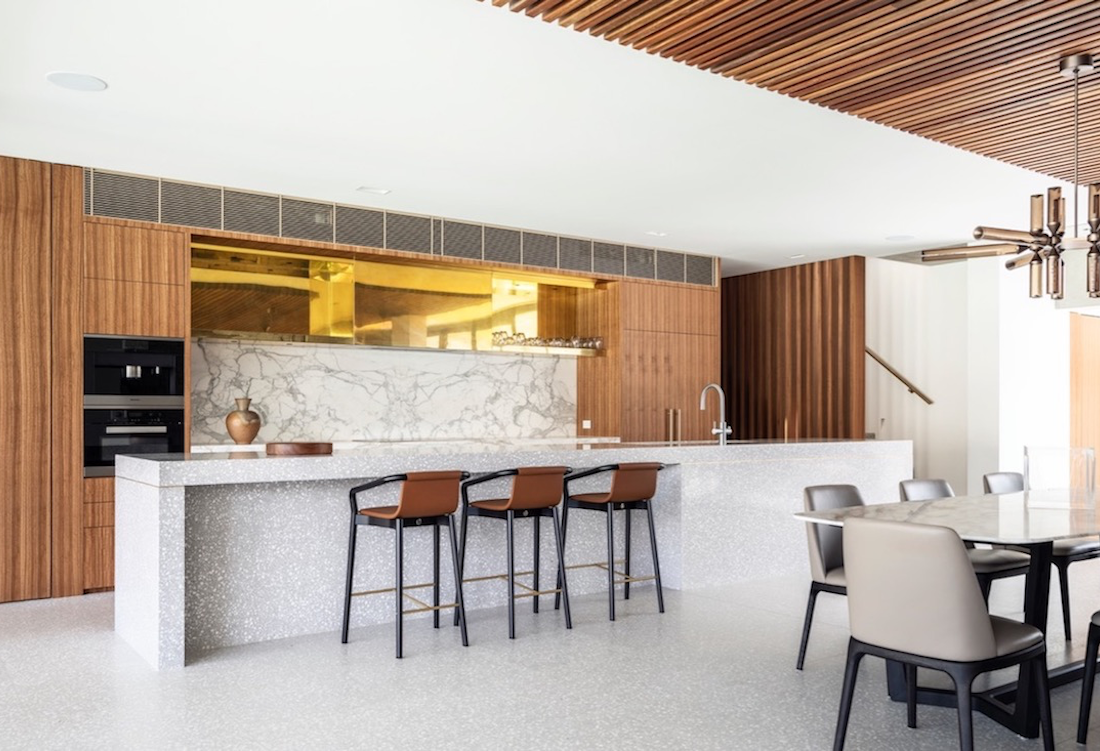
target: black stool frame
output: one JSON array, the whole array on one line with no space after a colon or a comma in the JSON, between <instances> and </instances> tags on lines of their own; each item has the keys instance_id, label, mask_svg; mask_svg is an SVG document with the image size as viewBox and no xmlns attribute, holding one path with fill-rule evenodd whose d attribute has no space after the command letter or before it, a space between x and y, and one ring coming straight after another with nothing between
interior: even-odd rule
<instances>
[{"instance_id":1,"label":"black stool frame","mask_svg":"<svg viewBox=\"0 0 1100 751\"><path fill-rule=\"evenodd\" d=\"M354 596L395 592L395 657L401 659L403 651L403 615L433 610L433 627L439 629L439 610L455 608L463 646L468 646L468 640L456 533L453 514L425 517L386 519L360 514L357 499L359 493L391 483L406 481L407 475L400 474L382 477L352 488L349 493L351 517L341 642L348 643L351 600ZM352 592L357 534L360 525L384 527L395 530L395 587L357 592ZM433 530L433 583L405 586L403 579L403 536L407 526L419 527L430 526ZM455 584L455 603L440 606L440 529L443 525L448 527ZM409 595L405 590L430 587L434 590L431 606ZM406 610L403 604L405 598L412 600L418 607ZM470 473L462 472L463 478L468 478Z\"/></svg>"},{"instance_id":2,"label":"black stool frame","mask_svg":"<svg viewBox=\"0 0 1100 751\"><path fill-rule=\"evenodd\" d=\"M620 464L609 464L566 475L564 482L565 496L562 518L562 529L563 547L567 532L568 514L570 508L598 511L606 514L608 564L582 564L565 567L571 569L595 566L607 570L609 619L615 622L615 586L621 583L624 587L624 599L630 599L630 583L655 580L659 613L665 612L656 538L650 499L641 499L633 501L598 503L575 500L570 496L569 484L576 480L598 474L618 470ZM631 511L645 511L647 516L653 571L653 576L631 577ZM617 509L625 511L625 539L624 572L615 571L614 542L614 513ZM559 596L555 596L555 609L559 608ZM663 470L666 465L661 464L657 471ZM623 577L616 580L616 575Z\"/></svg>"}]
</instances>

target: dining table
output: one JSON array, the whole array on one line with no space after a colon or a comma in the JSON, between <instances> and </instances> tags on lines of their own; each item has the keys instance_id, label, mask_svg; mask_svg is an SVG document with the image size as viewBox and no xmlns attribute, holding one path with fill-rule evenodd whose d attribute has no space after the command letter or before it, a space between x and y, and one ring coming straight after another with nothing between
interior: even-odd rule
<instances>
[{"instance_id":1,"label":"dining table","mask_svg":"<svg viewBox=\"0 0 1100 751\"><path fill-rule=\"evenodd\" d=\"M794 517L809 523L842 526L849 517L941 526L953 529L963 541L1026 549L1031 556L1026 578L1022 620L1046 633L1053 543L1058 540L1100 535L1100 515L1097 510L1096 495L1092 491L1066 489L951 497L937 500L872 504L823 511L797 512ZM1020 671L1017 679L974 693L974 708L1023 737L1034 738L1039 736L1039 704L1034 680L1029 671ZM888 695L895 701L906 701L907 693L903 668L898 662L887 662ZM917 686L917 703L955 707L954 692L950 689ZM1079 680L1083 672L1083 662L1077 661L1050 670L1050 687Z\"/></svg>"}]
</instances>

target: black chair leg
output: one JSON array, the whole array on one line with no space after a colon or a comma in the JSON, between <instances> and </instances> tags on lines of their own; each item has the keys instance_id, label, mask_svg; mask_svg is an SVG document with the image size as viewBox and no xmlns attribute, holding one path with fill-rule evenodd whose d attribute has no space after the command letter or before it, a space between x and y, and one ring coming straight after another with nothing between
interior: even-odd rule
<instances>
[{"instance_id":1,"label":"black chair leg","mask_svg":"<svg viewBox=\"0 0 1100 751\"><path fill-rule=\"evenodd\" d=\"M907 693L907 727L912 728L917 728L917 703L916 699L917 685L917 666L912 664L905 664L904 668L905 670Z\"/></svg>"},{"instance_id":2,"label":"black chair leg","mask_svg":"<svg viewBox=\"0 0 1100 751\"><path fill-rule=\"evenodd\" d=\"M1095 679L1097 668L1098 651L1100 651L1100 627L1090 624L1088 632L1086 655L1084 663L1084 672L1078 722L1077 742L1082 744L1086 742Z\"/></svg>"},{"instance_id":3,"label":"black chair leg","mask_svg":"<svg viewBox=\"0 0 1100 751\"><path fill-rule=\"evenodd\" d=\"M349 534L349 541L346 582L342 626L342 635L341 640L345 645L348 641L348 636L350 617L356 542L357 536L357 526L352 518Z\"/></svg>"},{"instance_id":4,"label":"black chair leg","mask_svg":"<svg viewBox=\"0 0 1100 751\"><path fill-rule=\"evenodd\" d=\"M796 666L796 670L802 670L807 649L816 601L816 598L819 592L816 582L811 582L811 586L807 603L799 651Z\"/></svg>"},{"instance_id":5,"label":"black chair leg","mask_svg":"<svg viewBox=\"0 0 1100 751\"><path fill-rule=\"evenodd\" d=\"M960 747L961 751L973 751L974 746L972 704L972 683L974 675L965 670L948 671L954 683L958 716Z\"/></svg>"},{"instance_id":6,"label":"black chair leg","mask_svg":"<svg viewBox=\"0 0 1100 751\"><path fill-rule=\"evenodd\" d=\"M462 511L461 524L462 522L460 542L458 546L458 576L464 576L465 557L467 533L469 521L468 508L464 503ZM459 615L457 607L453 617L453 626L459 626Z\"/></svg>"},{"instance_id":7,"label":"black chair leg","mask_svg":"<svg viewBox=\"0 0 1100 751\"><path fill-rule=\"evenodd\" d=\"M507 520L506 543L507 555L508 611L509 639L515 639L515 601L514 578L514 511L510 510L507 513Z\"/></svg>"},{"instance_id":8,"label":"black chair leg","mask_svg":"<svg viewBox=\"0 0 1100 751\"><path fill-rule=\"evenodd\" d=\"M563 559L568 517L568 499L562 505L562 511L560 524L561 532L562 551L559 554ZM562 596L561 591L563 587L563 577L561 572L559 572L556 587L559 591L555 593L555 598L554 609L557 610L560 608ZM564 561L562 565L564 568Z\"/></svg>"},{"instance_id":9,"label":"black chair leg","mask_svg":"<svg viewBox=\"0 0 1100 751\"><path fill-rule=\"evenodd\" d=\"M539 570L540 564L540 518L539 513L537 510L533 520L533 589L538 592L540 584ZM533 612L537 614L539 611L539 595L535 593L532 597L533 605Z\"/></svg>"},{"instance_id":10,"label":"black chair leg","mask_svg":"<svg viewBox=\"0 0 1100 751\"><path fill-rule=\"evenodd\" d=\"M558 578L560 593L564 602L564 610L566 626L567 629L572 629L572 624L567 585L564 556L564 543L563 536L556 509L551 509L552 513L555 531L555 536L558 559Z\"/></svg>"},{"instance_id":11,"label":"black chair leg","mask_svg":"<svg viewBox=\"0 0 1100 751\"><path fill-rule=\"evenodd\" d=\"M1055 564L1058 571L1060 588L1062 610L1065 640L1068 645L1071 641L1071 625L1070 602L1068 578L1068 562L1063 564Z\"/></svg>"},{"instance_id":12,"label":"black chair leg","mask_svg":"<svg viewBox=\"0 0 1100 751\"><path fill-rule=\"evenodd\" d=\"M433 612L433 628L439 629L440 618L439 616L440 594L440 528L437 524L433 526L433 605L435 609Z\"/></svg>"},{"instance_id":13,"label":"black chair leg","mask_svg":"<svg viewBox=\"0 0 1100 751\"><path fill-rule=\"evenodd\" d=\"M609 621L615 621L614 558L614 532L613 511L610 503L606 511L606 520L608 551L608 588L609 610Z\"/></svg>"},{"instance_id":14,"label":"black chair leg","mask_svg":"<svg viewBox=\"0 0 1100 751\"><path fill-rule=\"evenodd\" d=\"M401 518L395 521L395 623L396 645L396 658L402 658L403 646L403 532L404 522Z\"/></svg>"},{"instance_id":15,"label":"black chair leg","mask_svg":"<svg viewBox=\"0 0 1100 751\"><path fill-rule=\"evenodd\" d=\"M655 581L659 613L664 613L665 609L663 599L663 589L660 572L658 551L652 509L649 501L647 499L646 506L653 569Z\"/></svg>"},{"instance_id":16,"label":"black chair leg","mask_svg":"<svg viewBox=\"0 0 1100 751\"><path fill-rule=\"evenodd\" d=\"M847 660L843 682L842 694L834 740L833 751L843 751L857 676L859 664L864 654L856 646L854 641L850 640Z\"/></svg>"},{"instance_id":17,"label":"black chair leg","mask_svg":"<svg viewBox=\"0 0 1100 751\"><path fill-rule=\"evenodd\" d=\"M464 647L468 646L468 642L462 580L462 572L460 566L460 559L458 554L457 537L453 515L448 515L449 536L452 558L453 571L455 579L455 601L457 605L456 610L459 616L462 643Z\"/></svg>"},{"instance_id":18,"label":"black chair leg","mask_svg":"<svg viewBox=\"0 0 1100 751\"><path fill-rule=\"evenodd\" d=\"M990 594L992 580L985 576L979 576L978 579L981 593L988 610L988 606Z\"/></svg>"},{"instance_id":19,"label":"black chair leg","mask_svg":"<svg viewBox=\"0 0 1100 751\"><path fill-rule=\"evenodd\" d=\"M625 580L624 589L624 599L630 599L630 592L631 556L631 509L625 508L625 526L624 530L625 544L624 567Z\"/></svg>"},{"instance_id":20,"label":"black chair leg","mask_svg":"<svg viewBox=\"0 0 1100 751\"><path fill-rule=\"evenodd\" d=\"M1054 751L1054 742L1052 718L1050 702L1049 679L1046 663L1045 654L1032 661L1032 667L1034 671L1038 695L1040 715L1040 724L1044 751Z\"/></svg>"}]
</instances>

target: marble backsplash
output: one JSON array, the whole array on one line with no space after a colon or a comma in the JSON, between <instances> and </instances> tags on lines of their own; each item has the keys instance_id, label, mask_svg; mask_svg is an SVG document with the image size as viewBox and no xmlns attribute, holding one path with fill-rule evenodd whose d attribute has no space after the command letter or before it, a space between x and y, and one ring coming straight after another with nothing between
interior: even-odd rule
<instances>
[{"instance_id":1,"label":"marble backsplash","mask_svg":"<svg viewBox=\"0 0 1100 751\"><path fill-rule=\"evenodd\" d=\"M414 440L461 438L527 438L572 436L576 434L576 359L568 357L405 350L317 344L210 339L192 341L192 441L195 445L232 443L225 429L225 417L234 407L234 398L248 396L264 421L256 443L279 441Z\"/></svg>"}]
</instances>

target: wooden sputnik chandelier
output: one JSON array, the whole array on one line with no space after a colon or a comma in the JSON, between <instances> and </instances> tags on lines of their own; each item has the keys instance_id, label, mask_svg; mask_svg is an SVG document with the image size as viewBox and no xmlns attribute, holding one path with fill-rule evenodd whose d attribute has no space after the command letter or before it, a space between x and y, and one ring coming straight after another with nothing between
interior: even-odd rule
<instances>
[{"instance_id":1,"label":"wooden sputnik chandelier","mask_svg":"<svg viewBox=\"0 0 1100 751\"><path fill-rule=\"evenodd\" d=\"M1088 198L1088 238L1077 238L1077 222L1079 174L1079 77L1095 70L1092 54L1076 54L1061 59L1059 66L1061 75L1074 77L1074 123L1073 238L1065 237L1067 227L1065 203L1060 186L1048 189L1046 197L1046 223L1043 214L1044 203L1042 194L1030 196L1030 231L1025 231L978 226L974 231L974 239L1001 241L997 244L953 247L922 251L921 260L928 262L1008 255L1017 256L1005 262L1008 269L1028 267L1030 274L1030 297L1039 299L1043 295L1045 275L1047 294L1053 299L1064 299L1064 261L1061 255L1067 250L1088 249L1087 258L1086 285L1089 298L1100 298L1100 183L1090 184Z\"/></svg>"}]
</instances>

